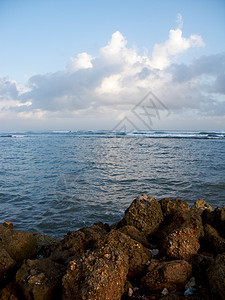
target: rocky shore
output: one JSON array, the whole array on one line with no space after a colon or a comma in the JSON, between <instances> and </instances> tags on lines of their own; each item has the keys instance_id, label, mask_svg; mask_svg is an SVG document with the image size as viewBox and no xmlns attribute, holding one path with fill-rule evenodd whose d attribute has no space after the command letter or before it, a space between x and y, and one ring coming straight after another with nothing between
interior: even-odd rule
<instances>
[{"instance_id":1,"label":"rocky shore","mask_svg":"<svg viewBox=\"0 0 225 300\"><path fill-rule=\"evenodd\" d=\"M152 196L144 194L135 199L125 212L122 220L112 225L97 223L74 232L68 232L62 241L51 237L35 233L22 232L15 229L12 223L6 222L0 225L0 299L14 300L27 299L43 300L54 299L70 300L75 299L89 300L94 299L104 300L125 299L161 299L165 300L180 299L225 299L225 207L213 209L204 201L200 199L191 207L183 200L166 198L158 201Z\"/></svg>"}]
</instances>

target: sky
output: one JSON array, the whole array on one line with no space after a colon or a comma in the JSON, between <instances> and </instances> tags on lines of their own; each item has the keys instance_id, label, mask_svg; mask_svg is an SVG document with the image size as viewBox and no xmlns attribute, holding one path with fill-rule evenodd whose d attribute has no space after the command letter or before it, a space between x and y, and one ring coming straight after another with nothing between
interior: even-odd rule
<instances>
[{"instance_id":1,"label":"sky","mask_svg":"<svg viewBox=\"0 0 225 300\"><path fill-rule=\"evenodd\" d=\"M0 0L0 131L53 130L120 130L124 129L143 130L225 130L225 0L220 0L161 0L157 1L145 0L102 1L98 0Z\"/></svg>"}]
</instances>

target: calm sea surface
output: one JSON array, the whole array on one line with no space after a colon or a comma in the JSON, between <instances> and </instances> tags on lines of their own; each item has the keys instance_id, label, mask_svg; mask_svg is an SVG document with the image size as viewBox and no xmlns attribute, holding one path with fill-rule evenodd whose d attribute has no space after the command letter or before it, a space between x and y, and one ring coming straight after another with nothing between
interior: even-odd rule
<instances>
[{"instance_id":1,"label":"calm sea surface","mask_svg":"<svg viewBox=\"0 0 225 300\"><path fill-rule=\"evenodd\" d=\"M0 133L0 223L7 221L12 221L17 229L48 234L54 236L63 236L70 230L74 230L97 221L112 223L118 221L134 198L143 193L151 194L158 200L164 197L173 197L185 199L191 206L195 200L202 198L214 207L225 205L225 132L141 132L84 131L82 132L50 132Z\"/></svg>"}]
</instances>

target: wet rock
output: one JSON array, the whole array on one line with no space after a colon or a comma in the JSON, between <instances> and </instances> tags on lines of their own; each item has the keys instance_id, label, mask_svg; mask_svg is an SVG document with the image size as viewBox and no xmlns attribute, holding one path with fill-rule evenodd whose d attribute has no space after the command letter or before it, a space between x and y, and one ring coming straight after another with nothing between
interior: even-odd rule
<instances>
[{"instance_id":1,"label":"wet rock","mask_svg":"<svg viewBox=\"0 0 225 300\"><path fill-rule=\"evenodd\" d=\"M222 254L218 255L216 258L215 263L210 266L207 272L207 275L211 293L212 295L212 299L224 300L225 290L225 253Z\"/></svg>"},{"instance_id":2,"label":"wet rock","mask_svg":"<svg viewBox=\"0 0 225 300\"><path fill-rule=\"evenodd\" d=\"M204 210L209 210L210 212L212 211L212 207L208 204L202 199L199 199L196 201L195 202L191 209L194 209L200 212L200 213Z\"/></svg>"},{"instance_id":3,"label":"wet rock","mask_svg":"<svg viewBox=\"0 0 225 300\"><path fill-rule=\"evenodd\" d=\"M67 263L71 260L84 254L88 250L100 239L107 234L110 229L108 225L99 222L89 227L85 227L75 232L68 232L60 244L60 245L55 248L52 252L51 259L57 262L62 263Z\"/></svg>"},{"instance_id":4,"label":"wet rock","mask_svg":"<svg viewBox=\"0 0 225 300\"><path fill-rule=\"evenodd\" d=\"M187 282L192 273L192 269L191 265L187 262L183 260L174 260L176 261L161 262L157 262L153 263L148 267L148 271L146 275L142 280L142 282L147 289L151 291L159 290L165 288L169 290L174 290L183 287Z\"/></svg>"},{"instance_id":5,"label":"wet rock","mask_svg":"<svg viewBox=\"0 0 225 300\"><path fill-rule=\"evenodd\" d=\"M175 259L190 260L193 255L197 253L200 247L196 233L196 230L192 228L183 228L176 230L169 235L165 240L163 248L163 253L165 253L165 255Z\"/></svg>"},{"instance_id":6,"label":"wet rock","mask_svg":"<svg viewBox=\"0 0 225 300\"><path fill-rule=\"evenodd\" d=\"M37 244L35 239L31 233L19 231L5 227L1 225L0 226L0 249L5 249L11 257L13 259L17 262L21 262L25 259L30 258L36 255L38 252Z\"/></svg>"},{"instance_id":7,"label":"wet rock","mask_svg":"<svg viewBox=\"0 0 225 300\"><path fill-rule=\"evenodd\" d=\"M139 275L144 269L147 262L151 257L151 253L140 243L135 240L132 239L128 236L117 230L113 230L101 240L99 241L95 244L95 248L108 247L112 247L118 249L128 256L129 260L129 268L128 275L129 277L133 277Z\"/></svg>"},{"instance_id":8,"label":"wet rock","mask_svg":"<svg viewBox=\"0 0 225 300\"><path fill-rule=\"evenodd\" d=\"M159 202L161 206L163 214L163 215L165 218L172 215L176 213L190 211L190 207L189 206L185 201L178 199L162 198Z\"/></svg>"},{"instance_id":9,"label":"wet rock","mask_svg":"<svg viewBox=\"0 0 225 300\"><path fill-rule=\"evenodd\" d=\"M132 239L137 241L147 248L150 248L151 246L149 242L147 240L145 235L136 228L137 227L126 225L128 226L124 226L120 228L119 227L119 231L131 237Z\"/></svg>"},{"instance_id":10,"label":"wet rock","mask_svg":"<svg viewBox=\"0 0 225 300\"><path fill-rule=\"evenodd\" d=\"M0 284L2 284L6 278L7 277L8 277L14 268L16 264L15 260L13 260L5 249L0 249Z\"/></svg>"},{"instance_id":11,"label":"wet rock","mask_svg":"<svg viewBox=\"0 0 225 300\"><path fill-rule=\"evenodd\" d=\"M163 219L163 216L160 204L159 203L153 196L145 194L143 194L134 200L126 211L123 219L121 223L121 227L123 225L130 225L135 227L146 236L149 236L154 234L157 230L159 226Z\"/></svg>"},{"instance_id":12,"label":"wet rock","mask_svg":"<svg viewBox=\"0 0 225 300\"><path fill-rule=\"evenodd\" d=\"M208 253L200 253L202 254L197 254L192 258L191 263L192 263L193 275L195 276L196 280L197 283L201 285L203 284L206 285L207 281L206 272L209 267L214 263L214 259L212 255Z\"/></svg>"},{"instance_id":13,"label":"wet rock","mask_svg":"<svg viewBox=\"0 0 225 300\"><path fill-rule=\"evenodd\" d=\"M58 293L57 286L60 282L60 277L61 279L63 269L61 265L53 262L48 258L42 258L35 260L26 260L16 274L16 282L19 288L25 299L30 300L39 300L58 299L57 296Z\"/></svg>"},{"instance_id":14,"label":"wet rock","mask_svg":"<svg viewBox=\"0 0 225 300\"><path fill-rule=\"evenodd\" d=\"M111 247L105 247L88 253L84 255L79 259L71 261L65 275L62 280L62 296L63 300L84 300L91 299L99 300L106 299L110 300L112 299L119 300L124 292L124 286L128 270L128 257L121 251Z\"/></svg>"},{"instance_id":15,"label":"wet rock","mask_svg":"<svg viewBox=\"0 0 225 300\"><path fill-rule=\"evenodd\" d=\"M218 233L211 225L207 224L206 224L204 228L205 230L205 246L214 253L221 253L225 252L225 239L222 238Z\"/></svg>"}]
</instances>

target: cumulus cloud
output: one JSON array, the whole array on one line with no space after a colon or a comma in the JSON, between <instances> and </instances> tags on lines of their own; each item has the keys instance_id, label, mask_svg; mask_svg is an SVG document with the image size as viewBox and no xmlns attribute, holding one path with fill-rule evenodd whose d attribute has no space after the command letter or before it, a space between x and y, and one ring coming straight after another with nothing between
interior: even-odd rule
<instances>
[{"instance_id":1,"label":"cumulus cloud","mask_svg":"<svg viewBox=\"0 0 225 300\"><path fill-rule=\"evenodd\" d=\"M151 55L144 54L140 55L138 49L128 47L126 38L117 30L106 45L99 49L98 55L94 57L85 52L70 58L64 70L53 73L32 76L28 82L28 90L23 90L13 81L0 79L0 111L17 111L20 119L24 118L29 119L54 118L58 119L91 116L97 118L101 116L112 118L131 108L151 89L172 111L181 111L187 109L197 110L204 114L217 114L220 106L219 112L223 111L224 101L224 77L225 53L200 57L188 65L175 63L177 57L190 48L205 46L201 36L195 34L183 38L182 28L183 24L182 15L177 15L178 28L169 31L169 37L164 43L156 44Z\"/></svg>"}]
</instances>

